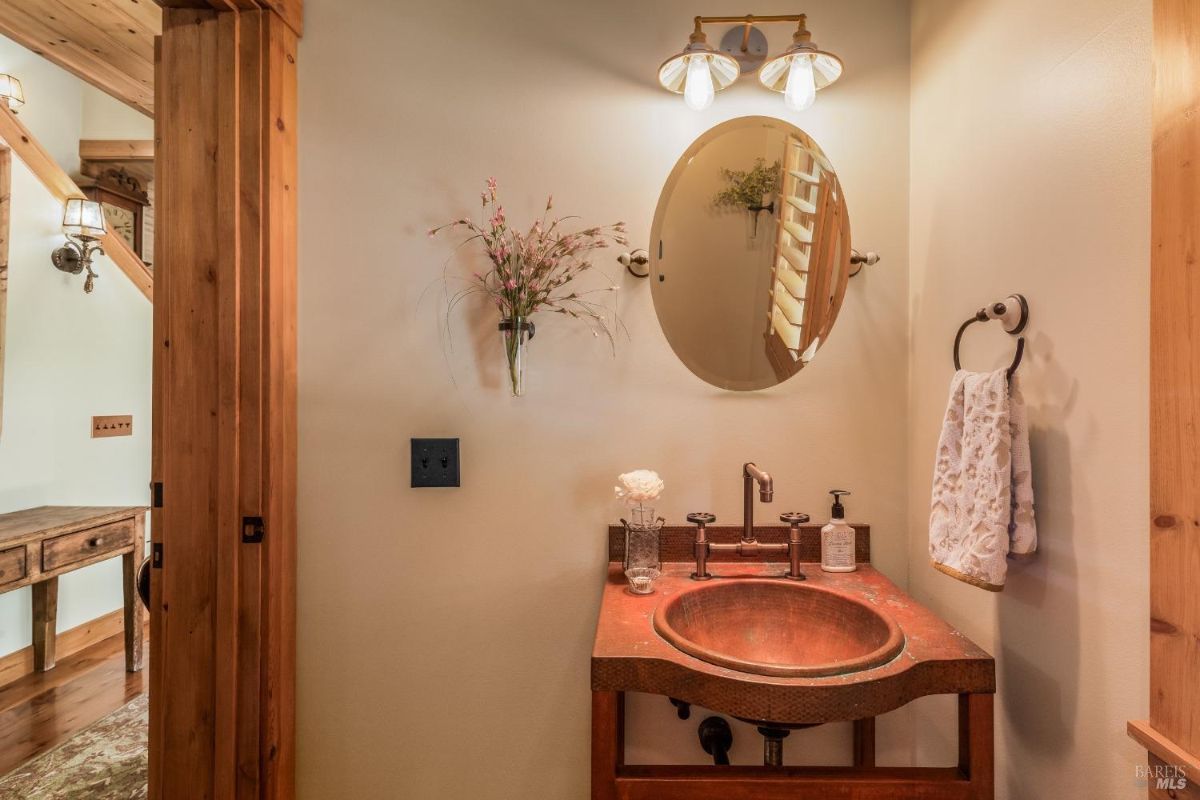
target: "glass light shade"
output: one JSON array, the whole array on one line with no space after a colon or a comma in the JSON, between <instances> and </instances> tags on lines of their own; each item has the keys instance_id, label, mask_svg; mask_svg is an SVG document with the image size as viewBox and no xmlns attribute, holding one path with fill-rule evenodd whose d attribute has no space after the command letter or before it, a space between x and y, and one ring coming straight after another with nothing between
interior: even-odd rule
<instances>
[{"instance_id":1,"label":"glass light shade","mask_svg":"<svg viewBox=\"0 0 1200 800\"><path fill-rule=\"evenodd\" d=\"M740 76L740 67L732 57L712 50L705 45L690 45L683 52L669 59L661 65L658 75L660 84L669 91L684 95L685 102L694 110L702 110L710 105L715 94L732 84Z\"/></svg>"},{"instance_id":2,"label":"glass light shade","mask_svg":"<svg viewBox=\"0 0 1200 800\"><path fill-rule=\"evenodd\" d=\"M68 198L64 205L64 213L62 225L63 232L68 235L81 236L100 238L105 235L107 229L101 205L97 202L81 198Z\"/></svg>"},{"instance_id":3,"label":"glass light shade","mask_svg":"<svg viewBox=\"0 0 1200 800\"><path fill-rule=\"evenodd\" d=\"M785 93L785 99L791 107L792 102L800 102L808 93L806 85L802 83L793 85L792 93L788 91L791 76L796 75L799 81L811 73L813 92L824 88L837 81L842 76L843 68L842 61L832 54L817 50L794 46L789 50L765 63L759 70L759 80L762 85L771 90ZM808 64L793 64L796 59L803 59Z\"/></svg>"},{"instance_id":4,"label":"glass light shade","mask_svg":"<svg viewBox=\"0 0 1200 800\"><path fill-rule=\"evenodd\" d=\"M9 108L14 111L24 105L25 102L21 82L15 77L5 74L0 74L0 99L6 101Z\"/></svg>"}]
</instances>

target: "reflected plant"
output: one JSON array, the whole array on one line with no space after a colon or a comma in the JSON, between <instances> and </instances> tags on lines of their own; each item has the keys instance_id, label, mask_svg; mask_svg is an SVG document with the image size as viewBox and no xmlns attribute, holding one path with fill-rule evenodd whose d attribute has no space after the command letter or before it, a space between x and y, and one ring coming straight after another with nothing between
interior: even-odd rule
<instances>
[{"instance_id":1,"label":"reflected plant","mask_svg":"<svg viewBox=\"0 0 1200 800\"><path fill-rule=\"evenodd\" d=\"M767 207L763 205L764 197L775 194L779 191L781 183L781 162L777 160L771 165L767 165L765 159L760 157L756 159L754 167L746 172L721 168L722 176L732 185L714 195L713 204L719 207L735 207L757 212Z\"/></svg>"}]
</instances>

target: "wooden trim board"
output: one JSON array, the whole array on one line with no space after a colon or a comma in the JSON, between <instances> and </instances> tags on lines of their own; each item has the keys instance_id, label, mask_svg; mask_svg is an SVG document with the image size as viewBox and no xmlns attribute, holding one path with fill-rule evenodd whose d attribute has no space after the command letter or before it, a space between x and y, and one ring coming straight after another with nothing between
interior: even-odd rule
<instances>
[{"instance_id":1,"label":"wooden trim board","mask_svg":"<svg viewBox=\"0 0 1200 800\"><path fill-rule=\"evenodd\" d=\"M272 12L278 16L298 38L303 35L303 0L155 0L162 8L187 9L209 9L221 12L250 11L258 9Z\"/></svg>"},{"instance_id":2,"label":"wooden trim board","mask_svg":"<svg viewBox=\"0 0 1200 800\"><path fill-rule=\"evenodd\" d=\"M1138 720L1127 723L1128 735L1165 763L1183 770L1189 783L1200 782L1200 758L1183 750L1153 728L1148 720Z\"/></svg>"},{"instance_id":3,"label":"wooden trim board","mask_svg":"<svg viewBox=\"0 0 1200 800\"><path fill-rule=\"evenodd\" d=\"M1200 357L1200 285L1193 262L1195 242L1200 238L1200 117L1195 110L1200 104L1200 5L1192 0L1153 0L1153 48L1154 88L1151 148L1150 361L1150 609L1149 632L1150 672L1148 724L1134 723L1128 730L1141 744L1155 743L1195 762L1200 751L1200 685L1194 667L1200 660L1200 613L1195 594L1200 574L1200 464L1196 457L1200 419L1200 375L1195 366Z\"/></svg>"},{"instance_id":4,"label":"wooden trim board","mask_svg":"<svg viewBox=\"0 0 1200 800\"><path fill-rule=\"evenodd\" d=\"M57 658L62 659L110 637L123 635L123 609L116 610L58 634L56 648ZM23 676L34 672L34 651L31 645L0 658L0 686L5 685Z\"/></svg>"},{"instance_id":5,"label":"wooden trim board","mask_svg":"<svg viewBox=\"0 0 1200 800\"><path fill-rule=\"evenodd\" d=\"M79 144L79 155L81 161L154 161L154 140L104 139L106 140L81 140Z\"/></svg>"},{"instance_id":6,"label":"wooden trim board","mask_svg":"<svg viewBox=\"0 0 1200 800\"><path fill-rule=\"evenodd\" d=\"M4 370L6 349L7 311L7 294L9 251L11 220L11 162L12 154L9 148L0 146L0 434L3 429L2 422Z\"/></svg>"}]
</instances>

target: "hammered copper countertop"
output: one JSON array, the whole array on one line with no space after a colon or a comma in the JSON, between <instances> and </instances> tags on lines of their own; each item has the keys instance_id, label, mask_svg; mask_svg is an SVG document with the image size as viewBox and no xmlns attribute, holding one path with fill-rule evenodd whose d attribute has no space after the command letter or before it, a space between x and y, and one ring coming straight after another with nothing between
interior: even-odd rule
<instances>
[{"instance_id":1,"label":"hammered copper countertop","mask_svg":"<svg viewBox=\"0 0 1200 800\"><path fill-rule=\"evenodd\" d=\"M876 716L899 707L919 697L932 694L991 693L995 691L994 658L909 596L867 563L853 573L825 573L816 562L803 565L809 584L862 598L893 618L905 633L905 648L894 660L875 668L845 675L803 678L768 677L736 671L704 662L679 651L659 636L652 624L654 609L667 598L700 585L690 579L692 563L666 563L652 595L634 595L629 592L619 561L610 564L595 635L591 667L592 691L633 691L664 695L746 720L794 724L853 720ZM715 580L780 576L786 567L777 563L708 563Z\"/></svg>"}]
</instances>

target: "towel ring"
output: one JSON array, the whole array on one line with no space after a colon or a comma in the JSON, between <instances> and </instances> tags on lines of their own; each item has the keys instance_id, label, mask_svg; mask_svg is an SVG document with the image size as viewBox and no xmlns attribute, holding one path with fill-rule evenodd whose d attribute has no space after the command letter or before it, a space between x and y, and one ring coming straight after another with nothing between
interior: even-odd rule
<instances>
[{"instance_id":1,"label":"towel ring","mask_svg":"<svg viewBox=\"0 0 1200 800\"><path fill-rule=\"evenodd\" d=\"M982 308L961 324L955 337L953 349L953 359L956 370L962 370L959 353L961 340L967 328L973 323L999 319L1007 333L1015 335L1023 331L1027 324L1029 315L1028 303L1022 294L1013 294L1001 301ZM1011 365L1006 371L1007 378L1010 380L1021 362L1025 345L1025 337L1018 338L1015 356Z\"/></svg>"}]
</instances>

